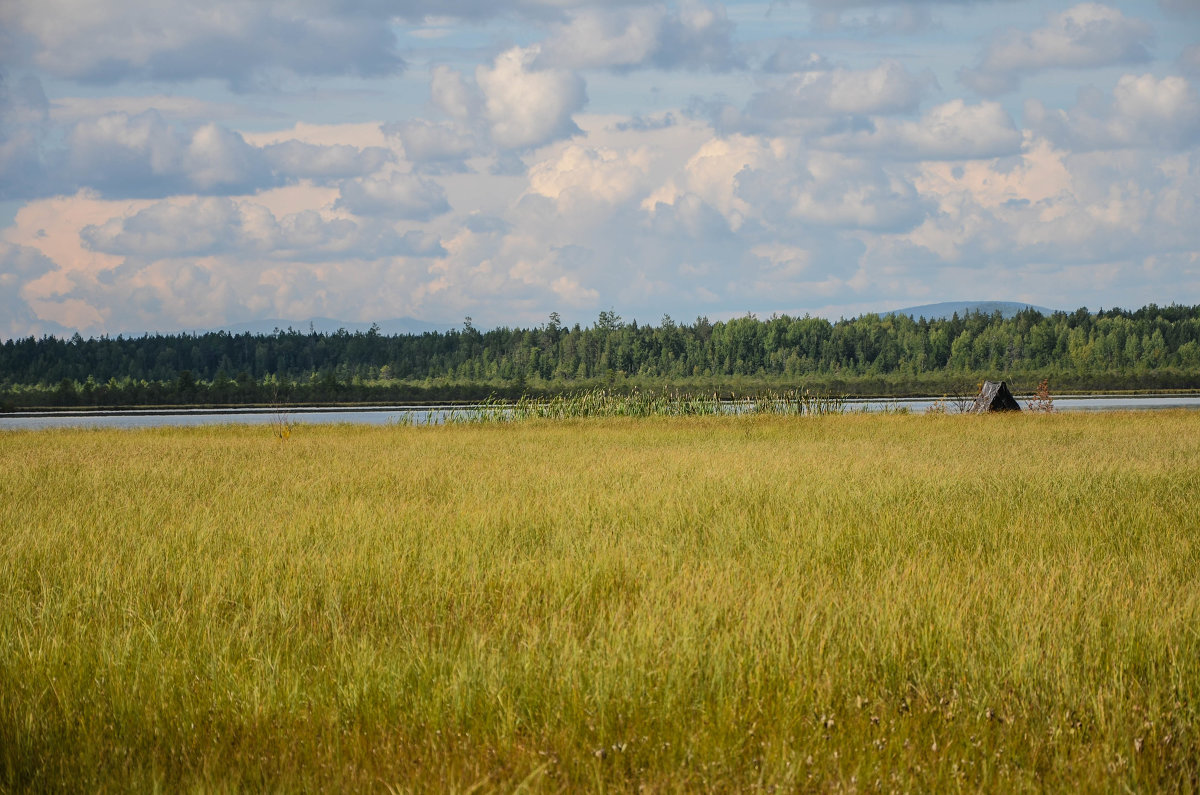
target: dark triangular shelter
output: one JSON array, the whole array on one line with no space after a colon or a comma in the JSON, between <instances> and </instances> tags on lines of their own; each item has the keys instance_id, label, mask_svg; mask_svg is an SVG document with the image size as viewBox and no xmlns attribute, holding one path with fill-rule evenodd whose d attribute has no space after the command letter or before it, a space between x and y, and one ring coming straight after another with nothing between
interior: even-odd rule
<instances>
[{"instance_id":1,"label":"dark triangular shelter","mask_svg":"<svg viewBox=\"0 0 1200 795\"><path fill-rule=\"evenodd\" d=\"M1020 406L1008 388L1005 381L996 382L985 381L975 401L972 409L972 413L980 413L996 411L1021 411Z\"/></svg>"}]
</instances>

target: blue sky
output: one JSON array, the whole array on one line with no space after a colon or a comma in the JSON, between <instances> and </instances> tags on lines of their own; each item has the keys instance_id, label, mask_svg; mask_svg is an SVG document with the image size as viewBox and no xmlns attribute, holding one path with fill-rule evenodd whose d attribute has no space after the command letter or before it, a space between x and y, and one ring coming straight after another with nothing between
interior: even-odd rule
<instances>
[{"instance_id":1,"label":"blue sky","mask_svg":"<svg viewBox=\"0 0 1200 795\"><path fill-rule=\"evenodd\" d=\"M454 325L470 315L477 326L536 325L556 310L566 322L591 323L602 309L640 320L805 312L833 317L947 300L1015 300L1064 309L1200 302L1200 1L1105 2L800 0L790 2L590 0L314 0L246 3L229 0L11 0L0 7L0 337L79 331L86 335L207 328L265 318L371 321L405 316Z\"/></svg>"}]
</instances>

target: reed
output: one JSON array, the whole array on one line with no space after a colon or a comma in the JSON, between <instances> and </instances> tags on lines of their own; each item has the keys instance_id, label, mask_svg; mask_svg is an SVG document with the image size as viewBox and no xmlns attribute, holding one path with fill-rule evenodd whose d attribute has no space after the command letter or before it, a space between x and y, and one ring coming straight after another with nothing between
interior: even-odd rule
<instances>
[{"instance_id":1,"label":"reed","mask_svg":"<svg viewBox=\"0 0 1200 795\"><path fill-rule=\"evenodd\" d=\"M515 401L490 398L478 404L447 412L441 419L447 423L483 424L541 419L565 419L631 417L683 417L757 414L795 416L820 416L843 413L846 402L843 396L816 394L803 390L764 390L749 396L723 400L716 394L706 395L666 390L641 390L636 388L628 392L597 389L545 397L524 395Z\"/></svg>"},{"instance_id":2,"label":"reed","mask_svg":"<svg viewBox=\"0 0 1200 795\"><path fill-rule=\"evenodd\" d=\"M646 416L390 427L297 425L285 442L265 427L0 432L0 777L1 791L740 791L776 790L1021 791L1196 791L1200 772L1200 520L1200 414L1184 412L970 416L724 416ZM608 410L579 397L572 418Z\"/></svg>"}]
</instances>

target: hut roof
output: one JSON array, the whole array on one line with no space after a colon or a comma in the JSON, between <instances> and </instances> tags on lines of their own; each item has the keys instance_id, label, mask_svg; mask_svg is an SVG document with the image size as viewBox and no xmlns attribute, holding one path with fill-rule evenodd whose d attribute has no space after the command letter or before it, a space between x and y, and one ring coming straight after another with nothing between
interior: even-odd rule
<instances>
[{"instance_id":1,"label":"hut roof","mask_svg":"<svg viewBox=\"0 0 1200 795\"><path fill-rule=\"evenodd\" d=\"M972 412L977 413L996 411L1021 411L1020 406L1008 388L1005 381L996 382L985 381L973 405Z\"/></svg>"}]
</instances>

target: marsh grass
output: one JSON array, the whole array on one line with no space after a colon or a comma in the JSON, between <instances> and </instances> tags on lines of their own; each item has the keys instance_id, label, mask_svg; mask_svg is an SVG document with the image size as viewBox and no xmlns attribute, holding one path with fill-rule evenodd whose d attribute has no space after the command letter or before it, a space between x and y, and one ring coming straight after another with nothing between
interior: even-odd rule
<instances>
[{"instance_id":1,"label":"marsh grass","mask_svg":"<svg viewBox=\"0 0 1200 795\"><path fill-rule=\"evenodd\" d=\"M365 791L610 790L1195 791L1200 763L1200 526L1200 415L1181 412L993 416L654 417L415 427L302 426L282 445L263 427L0 433L0 790L288 790Z\"/></svg>"},{"instance_id":2,"label":"marsh grass","mask_svg":"<svg viewBox=\"0 0 1200 795\"><path fill-rule=\"evenodd\" d=\"M666 390L641 390L636 388L628 392L597 389L545 397L524 395L515 401L491 398L475 405L447 411L441 421L452 424L482 424L523 421L533 419L565 419L639 417L687 417L755 414L793 416L822 416L842 413L847 402L843 396L813 393L806 389L763 390L741 398L723 399L717 394L708 395Z\"/></svg>"}]
</instances>

